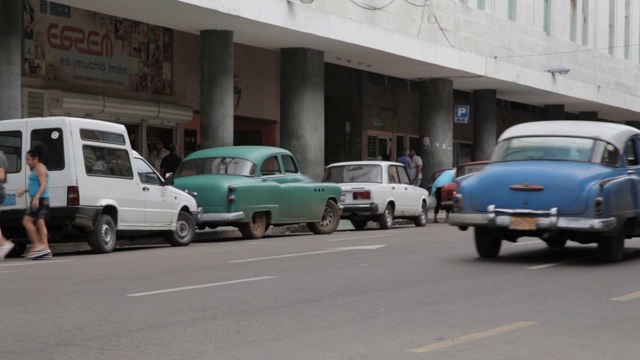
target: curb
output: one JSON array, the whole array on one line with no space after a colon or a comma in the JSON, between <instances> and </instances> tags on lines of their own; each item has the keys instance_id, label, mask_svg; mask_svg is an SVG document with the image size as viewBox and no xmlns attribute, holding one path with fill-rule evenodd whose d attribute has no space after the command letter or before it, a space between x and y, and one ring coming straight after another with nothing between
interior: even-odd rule
<instances>
[{"instance_id":1,"label":"curb","mask_svg":"<svg viewBox=\"0 0 640 360\"><path fill-rule=\"evenodd\" d=\"M236 227L228 226L224 226L213 229L197 230L194 240L194 242L229 238L242 238L242 235ZM272 226L266 231L265 235L270 235L275 236L293 234L312 233L305 224L294 224L296 225L276 226ZM54 253L60 253L82 251L91 251L89 245L83 242L75 242L71 243L54 243L49 245ZM153 245L165 245L166 243L162 238L147 238L133 241L122 240L118 242L117 247ZM350 220L341 220L339 225L336 231L351 231L355 230ZM396 220L393 225L410 225L414 222L410 220ZM370 222L367 227L371 229L378 228L377 222ZM431 218L428 223L432 223Z\"/></svg>"}]
</instances>

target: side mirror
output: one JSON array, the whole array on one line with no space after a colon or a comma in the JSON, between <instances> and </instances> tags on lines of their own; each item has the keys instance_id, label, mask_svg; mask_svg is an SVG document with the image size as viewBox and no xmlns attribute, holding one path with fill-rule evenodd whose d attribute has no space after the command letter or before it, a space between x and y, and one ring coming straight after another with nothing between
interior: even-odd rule
<instances>
[{"instance_id":1,"label":"side mirror","mask_svg":"<svg viewBox=\"0 0 640 360\"><path fill-rule=\"evenodd\" d=\"M170 186L174 184L173 173L168 173L166 176L165 181L165 185L170 185Z\"/></svg>"}]
</instances>

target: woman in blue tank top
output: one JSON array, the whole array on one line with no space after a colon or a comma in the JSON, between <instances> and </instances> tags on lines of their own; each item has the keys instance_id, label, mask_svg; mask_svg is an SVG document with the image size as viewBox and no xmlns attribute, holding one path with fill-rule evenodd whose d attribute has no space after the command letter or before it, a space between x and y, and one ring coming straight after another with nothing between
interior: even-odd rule
<instances>
[{"instance_id":1,"label":"woman in blue tank top","mask_svg":"<svg viewBox=\"0 0 640 360\"><path fill-rule=\"evenodd\" d=\"M26 161L31 170L29 177L28 188L18 192L17 195L22 196L25 192L29 192L30 204L26 210L22 223L25 228L32 245L26 257L32 259L52 259L52 254L48 245L48 232L46 226L46 220L48 220L49 212L48 172L46 167L42 162L42 158L44 154L44 148L41 146L36 146L28 151L26 157Z\"/></svg>"}]
</instances>

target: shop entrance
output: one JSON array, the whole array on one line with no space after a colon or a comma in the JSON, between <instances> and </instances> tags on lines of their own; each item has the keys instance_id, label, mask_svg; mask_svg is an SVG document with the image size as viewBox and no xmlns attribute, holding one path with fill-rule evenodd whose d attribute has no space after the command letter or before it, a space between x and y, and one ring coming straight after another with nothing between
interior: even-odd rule
<instances>
[{"instance_id":1,"label":"shop entrance","mask_svg":"<svg viewBox=\"0 0 640 360\"><path fill-rule=\"evenodd\" d=\"M138 124L124 124L128 133L128 134L132 149L141 154L143 154L141 144L141 137L142 139L141 130L141 126Z\"/></svg>"},{"instance_id":2,"label":"shop entrance","mask_svg":"<svg viewBox=\"0 0 640 360\"><path fill-rule=\"evenodd\" d=\"M155 143L158 139L162 141L165 149L168 149L169 145L175 142L174 132L172 128L155 127L147 126L146 136L146 140L147 154L150 154L155 148Z\"/></svg>"}]
</instances>

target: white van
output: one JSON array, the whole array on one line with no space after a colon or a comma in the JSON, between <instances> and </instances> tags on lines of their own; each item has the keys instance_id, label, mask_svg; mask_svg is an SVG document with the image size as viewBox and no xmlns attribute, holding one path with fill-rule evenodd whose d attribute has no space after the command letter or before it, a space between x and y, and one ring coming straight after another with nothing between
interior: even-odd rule
<instances>
[{"instance_id":1,"label":"white van","mask_svg":"<svg viewBox=\"0 0 640 360\"><path fill-rule=\"evenodd\" d=\"M14 253L24 251L28 242L21 222L30 196L17 197L16 192L26 188L30 171L24 159L27 151L39 143L47 149L43 161L49 172L50 211L47 226L51 242L68 242L87 241L95 253L107 253L113 250L117 240L161 235L172 246L186 246L193 240L200 215L195 199L183 191L167 185L159 174L139 154L132 150L126 128L122 125L98 120L64 117L0 120L0 148L6 155L8 162L6 189L7 196L0 213L0 226L6 238L14 239L17 246Z\"/></svg>"}]
</instances>

